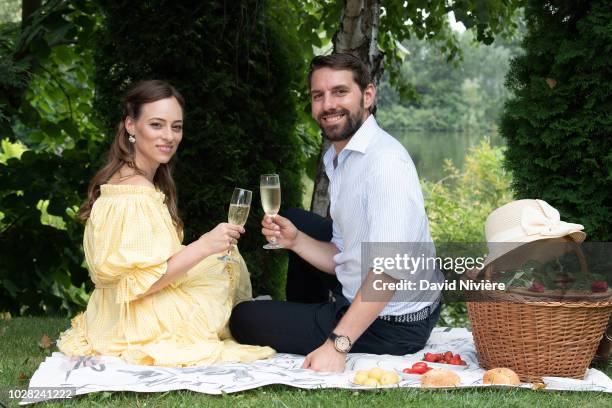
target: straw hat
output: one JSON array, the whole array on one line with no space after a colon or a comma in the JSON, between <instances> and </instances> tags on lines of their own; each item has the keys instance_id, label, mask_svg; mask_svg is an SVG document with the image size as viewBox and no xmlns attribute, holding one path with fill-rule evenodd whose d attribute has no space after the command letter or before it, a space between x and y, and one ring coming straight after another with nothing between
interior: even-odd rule
<instances>
[{"instance_id":1,"label":"straw hat","mask_svg":"<svg viewBox=\"0 0 612 408\"><path fill-rule=\"evenodd\" d=\"M552 241L581 243L587 235L583 232L583 225L561 221L559 212L545 201L536 199L524 199L511 202L493 211L487 218L485 225L485 234L489 253L485 259L483 269L492 262L528 243L543 240L552 240L537 246L531 246L531 255L525 255L518 258L523 258L529 256L533 259L533 254L537 253L542 260L555 258L552 254L545 255L542 249L545 244ZM513 257L517 254L513 251Z\"/></svg>"}]
</instances>

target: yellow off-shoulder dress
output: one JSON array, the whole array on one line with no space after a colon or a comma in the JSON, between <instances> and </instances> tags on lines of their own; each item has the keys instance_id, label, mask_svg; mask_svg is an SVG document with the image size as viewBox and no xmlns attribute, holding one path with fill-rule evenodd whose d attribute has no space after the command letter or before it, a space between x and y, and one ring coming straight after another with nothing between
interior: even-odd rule
<instances>
[{"instance_id":1,"label":"yellow off-shoulder dress","mask_svg":"<svg viewBox=\"0 0 612 408\"><path fill-rule=\"evenodd\" d=\"M209 256L167 287L150 295L142 296L166 271L168 258L183 248L164 201L164 194L151 187L144 186L107 184L101 186L101 195L95 202L85 228L83 245L87 264L95 289L91 295L86 311L73 318L71 328L61 334L58 343L59 350L68 355L106 355L117 356L132 364L171 366L186 366L227 362L247 362L272 356L275 352L272 348L238 344L231 337L227 326L233 305L252 297L249 274L245 262L235 250L234 256L239 258L239 264L227 265L217 259L218 254Z\"/></svg>"}]
</instances>

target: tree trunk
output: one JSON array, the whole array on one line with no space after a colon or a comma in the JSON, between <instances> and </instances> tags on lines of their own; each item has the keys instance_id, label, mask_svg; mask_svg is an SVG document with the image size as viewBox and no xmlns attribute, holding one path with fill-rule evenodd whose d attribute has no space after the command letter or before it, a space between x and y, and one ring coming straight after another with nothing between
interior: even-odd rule
<instances>
[{"instance_id":1,"label":"tree trunk","mask_svg":"<svg viewBox=\"0 0 612 408\"><path fill-rule=\"evenodd\" d=\"M382 63L383 55L378 49L377 43L380 8L380 0L345 0L339 30L333 35L333 53L350 53L360 58L370 69L375 83L379 81L382 71ZM315 181L311 206L311 211L325 217L329 216L329 205L330 201L328 191L329 180L324 170L323 156L330 146L330 142L324 139L321 148L317 174Z\"/></svg>"},{"instance_id":2,"label":"tree trunk","mask_svg":"<svg viewBox=\"0 0 612 408\"><path fill-rule=\"evenodd\" d=\"M26 28L28 24L28 19L37 9L41 7L42 3L42 0L22 0L22 17L21 24L22 30Z\"/></svg>"}]
</instances>

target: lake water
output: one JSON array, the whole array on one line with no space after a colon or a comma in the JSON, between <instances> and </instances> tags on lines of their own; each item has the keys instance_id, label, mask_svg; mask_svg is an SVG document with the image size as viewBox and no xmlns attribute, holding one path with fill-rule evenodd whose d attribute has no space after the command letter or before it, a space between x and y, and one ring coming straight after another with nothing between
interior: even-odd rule
<instances>
[{"instance_id":1,"label":"lake water","mask_svg":"<svg viewBox=\"0 0 612 408\"><path fill-rule=\"evenodd\" d=\"M479 133L433 132L396 129L385 129L392 135L397 138L408 151L414 162L420 179L435 181L439 180L445 176L443 163L445 159L451 159L457 168L462 169L465 161L465 156L470 148L479 144L484 138L489 137L492 146L504 146L504 141L497 132L487 133Z\"/></svg>"}]
</instances>

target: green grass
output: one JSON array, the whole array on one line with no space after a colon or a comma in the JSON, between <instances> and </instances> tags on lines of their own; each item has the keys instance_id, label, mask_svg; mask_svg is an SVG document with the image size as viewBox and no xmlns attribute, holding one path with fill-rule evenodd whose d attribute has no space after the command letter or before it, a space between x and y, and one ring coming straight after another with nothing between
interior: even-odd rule
<instances>
[{"instance_id":1,"label":"green grass","mask_svg":"<svg viewBox=\"0 0 612 408\"><path fill-rule=\"evenodd\" d=\"M217 396L212 396L186 391L176 391L161 393L102 392L79 397L73 400L34 405L48 407L63 406L86 407L191 407L195 406L214 407L318 407L344 407L365 406L369 408L406 406L433 407L459 406L464 407L562 407L608 407L612 406L612 395L590 392L557 392L522 390L488 389L467 389L447 391L433 391L409 389L355 392L347 390L330 389L326 390L303 390L280 385L260 388L240 393ZM6 391L11 388L24 388L38 366L51 351L41 349L38 345L39 340L46 332L53 340L68 324L68 318L14 318L8 321L0 320L0 391L1 400L6 403ZM607 374L612 376L612 369L608 369Z\"/></svg>"}]
</instances>

